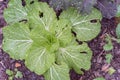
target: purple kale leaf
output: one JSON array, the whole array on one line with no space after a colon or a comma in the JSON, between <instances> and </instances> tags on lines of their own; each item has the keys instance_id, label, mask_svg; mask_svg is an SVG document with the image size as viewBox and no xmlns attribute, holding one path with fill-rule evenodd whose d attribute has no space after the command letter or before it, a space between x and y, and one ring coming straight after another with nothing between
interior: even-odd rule
<instances>
[{"instance_id":1,"label":"purple kale leaf","mask_svg":"<svg viewBox=\"0 0 120 80\"><path fill-rule=\"evenodd\" d=\"M109 0L97 0L97 5L96 6L102 13L103 17L110 19L111 18L115 16L117 11L117 6L115 1Z\"/></svg>"},{"instance_id":2,"label":"purple kale leaf","mask_svg":"<svg viewBox=\"0 0 120 80\"><path fill-rule=\"evenodd\" d=\"M91 10L96 3L97 5L97 0L83 0L82 4L81 8L82 6L81 11L83 13L90 13L91 11Z\"/></svg>"},{"instance_id":3,"label":"purple kale leaf","mask_svg":"<svg viewBox=\"0 0 120 80\"><path fill-rule=\"evenodd\" d=\"M66 9L70 7L75 7L78 11L79 12L86 13L90 13L90 12L92 8L97 2L97 0L50 0L49 2L50 6L54 8L55 10L59 10L62 9L62 10Z\"/></svg>"}]
</instances>

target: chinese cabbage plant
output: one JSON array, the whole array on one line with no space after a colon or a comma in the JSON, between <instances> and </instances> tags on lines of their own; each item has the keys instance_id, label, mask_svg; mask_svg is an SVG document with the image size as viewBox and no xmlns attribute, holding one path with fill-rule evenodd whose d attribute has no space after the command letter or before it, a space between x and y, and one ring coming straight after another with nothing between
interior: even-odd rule
<instances>
[{"instance_id":1,"label":"chinese cabbage plant","mask_svg":"<svg viewBox=\"0 0 120 80\"><path fill-rule=\"evenodd\" d=\"M92 52L90 48L88 47L87 43L83 42L84 43L80 45L76 42L76 38L77 39L81 41L88 41L92 39L97 36L100 30L100 25L99 21L101 18L101 13L95 9L93 9L92 13L89 15L84 15L84 16L78 13L74 8L70 8L62 12L58 19L53 9L49 7L50 6L46 3L40 2L35 1L31 3L30 1L26 2L26 6L22 7L21 0L10 0L8 7L4 12L4 17L8 24L8 26L4 28L3 29L3 37L4 35L3 44L3 50L9 54L12 58L16 59L25 60L25 65L32 71L40 75L44 75L45 79L46 80L70 80L69 73L70 69L74 69L79 74L83 73L80 69L82 68L86 70L88 70L89 69L91 64L90 59L91 61ZM76 32L76 36L73 35L72 31ZM95 22L91 21L95 20Z\"/></svg>"}]
</instances>

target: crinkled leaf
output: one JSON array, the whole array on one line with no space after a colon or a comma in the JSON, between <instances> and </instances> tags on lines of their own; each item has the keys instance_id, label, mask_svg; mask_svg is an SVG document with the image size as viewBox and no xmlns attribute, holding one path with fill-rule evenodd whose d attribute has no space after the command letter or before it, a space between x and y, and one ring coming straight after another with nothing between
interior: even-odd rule
<instances>
[{"instance_id":1,"label":"crinkled leaf","mask_svg":"<svg viewBox=\"0 0 120 80\"><path fill-rule=\"evenodd\" d=\"M27 13L25 9L22 5L22 4L21 0L10 0L9 5L8 3L8 7L9 8L5 9L4 13L4 17L8 24L10 24L15 23L27 18Z\"/></svg>"},{"instance_id":2,"label":"crinkled leaf","mask_svg":"<svg viewBox=\"0 0 120 80\"><path fill-rule=\"evenodd\" d=\"M33 71L38 74L42 74L47 71L50 67L50 65L51 67L54 62L55 60L55 55L54 54L49 52L48 50L47 52L47 49L43 47L36 47L36 45L33 45L28 52L28 56L24 59L26 60L25 63L28 68L32 71Z\"/></svg>"},{"instance_id":3,"label":"crinkled leaf","mask_svg":"<svg viewBox=\"0 0 120 80\"><path fill-rule=\"evenodd\" d=\"M69 75L69 70L68 66L64 63L60 64L62 65L53 64L48 71L44 74L45 76L45 80L70 80Z\"/></svg>"},{"instance_id":4,"label":"crinkled leaf","mask_svg":"<svg viewBox=\"0 0 120 80\"><path fill-rule=\"evenodd\" d=\"M88 44L83 43L85 44L79 45L75 43L72 43L72 44L68 46L63 48L59 48L59 51L55 54L57 54L57 62L59 63L63 61L65 62L72 68L73 68L76 72L81 73L83 72L79 69L84 68L86 70L88 70L90 68L91 62L90 61L92 53L88 46L86 45Z\"/></svg>"},{"instance_id":5,"label":"crinkled leaf","mask_svg":"<svg viewBox=\"0 0 120 80\"><path fill-rule=\"evenodd\" d=\"M17 59L24 59L26 51L29 49L32 43L32 41L30 37L30 31L28 27L28 25L24 24L20 23L22 24L16 23L12 25L4 28L3 31L4 38L3 43L3 47L4 51L5 51L10 54L11 57Z\"/></svg>"},{"instance_id":6,"label":"crinkled leaf","mask_svg":"<svg viewBox=\"0 0 120 80\"><path fill-rule=\"evenodd\" d=\"M71 21L72 23L73 28L72 29L77 35L77 39L83 41L87 41L92 39L97 36L100 31L100 27L101 27L99 20L101 19L101 14L98 10L94 9L93 10L91 13L92 14L86 15L84 15L84 16L78 13L77 10L73 9L75 8L71 8L65 11L61 14L60 19L65 18ZM95 23L94 21L95 19Z\"/></svg>"}]
</instances>

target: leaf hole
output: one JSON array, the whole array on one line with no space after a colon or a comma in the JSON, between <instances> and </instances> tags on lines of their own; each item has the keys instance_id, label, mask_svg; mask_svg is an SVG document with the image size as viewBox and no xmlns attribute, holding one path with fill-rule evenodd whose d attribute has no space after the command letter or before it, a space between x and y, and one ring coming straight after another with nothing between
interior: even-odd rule
<instances>
[{"instance_id":1,"label":"leaf hole","mask_svg":"<svg viewBox=\"0 0 120 80\"><path fill-rule=\"evenodd\" d=\"M30 4L33 4L34 2L35 1L31 1Z\"/></svg>"},{"instance_id":2,"label":"leaf hole","mask_svg":"<svg viewBox=\"0 0 120 80\"><path fill-rule=\"evenodd\" d=\"M41 0L38 0L39 3Z\"/></svg>"},{"instance_id":3,"label":"leaf hole","mask_svg":"<svg viewBox=\"0 0 120 80\"><path fill-rule=\"evenodd\" d=\"M90 20L91 23L97 23L97 20L95 18L94 20Z\"/></svg>"},{"instance_id":4,"label":"leaf hole","mask_svg":"<svg viewBox=\"0 0 120 80\"><path fill-rule=\"evenodd\" d=\"M30 32L33 28L31 27L29 27Z\"/></svg>"},{"instance_id":5,"label":"leaf hole","mask_svg":"<svg viewBox=\"0 0 120 80\"><path fill-rule=\"evenodd\" d=\"M57 18L59 21L59 17L62 12L62 9L57 10L55 11L56 13Z\"/></svg>"},{"instance_id":6,"label":"leaf hole","mask_svg":"<svg viewBox=\"0 0 120 80\"><path fill-rule=\"evenodd\" d=\"M81 69L79 69L85 73L86 70L82 68Z\"/></svg>"},{"instance_id":7,"label":"leaf hole","mask_svg":"<svg viewBox=\"0 0 120 80\"><path fill-rule=\"evenodd\" d=\"M62 28L62 30L66 29L64 28L69 26L68 25L65 25L65 27Z\"/></svg>"},{"instance_id":8,"label":"leaf hole","mask_svg":"<svg viewBox=\"0 0 120 80\"><path fill-rule=\"evenodd\" d=\"M88 53L86 51L83 51L79 53L86 54Z\"/></svg>"},{"instance_id":9,"label":"leaf hole","mask_svg":"<svg viewBox=\"0 0 120 80\"><path fill-rule=\"evenodd\" d=\"M22 0L22 5L24 8L26 4L25 0Z\"/></svg>"},{"instance_id":10,"label":"leaf hole","mask_svg":"<svg viewBox=\"0 0 120 80\"><path fill-rule=\"evenodd\" d=\"M57 34L57 31L55 31L55 34Z\"/></svg>"},{"instance_id":11,"label":"leaf hole","mask_svg":"<svg viewBox=\"0 0 120 80\"><path fill-rule=\"evenodd\" d=\"M44 15L42 14L44 13L39 11L39 16L41 19Z\"/></svg>"},{"instance_id":12,"label":"leaf hole","mask_svg":"<svg viewBox=\"0 0 120 80\"><path fill-rule=\"evenodd\" d=\"M74 36L76 37L76 33L73 31L71 31Z\"/></svg>"},{"instance_id":13,"label":"leaf hole","mask_svg":"<svg viewBox=\"0 0 120 80\"><path fill-rule=\"evenodd\" d=\"M83 42L78 40L77 38L76 40L79 45L82 45L83 43Z\"/></svg>"},{"instance_id":14,"label":"leaf hole","mask_svg":"<svg viewBox=\"0 0 120 80\"><path fill-rule=\"evenodd\" d=\"M25 22L26 24L27 20L28 19L24 19L19 21L20 22Z\"/></svg>"},{"instance_id":15,"label":"leaf hole","mask_svg":"<svg viewBox=\"0 0 120 80\"><path fill-rule=\"evenodd\" d=\"M65 28L62 28L63 31Z\"/></svg>"}]
</instances>

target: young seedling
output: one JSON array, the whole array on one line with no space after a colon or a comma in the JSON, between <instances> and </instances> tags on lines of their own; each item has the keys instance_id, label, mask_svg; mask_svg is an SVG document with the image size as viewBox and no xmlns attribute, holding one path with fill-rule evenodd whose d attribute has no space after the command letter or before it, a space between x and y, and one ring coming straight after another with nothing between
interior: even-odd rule
<instances>
[{"instance_id":1,"label":"young seedling","mask_svg":"<svg viewBox=\"0 0 120 80\"><path fill-rule=\"evenodd\" d=\"M15 70L16 74L15 73L15 78L22 78L23 77L22 72L18 71L17 67Z\"/></svg>"},{"instance_id":2,"label":"young seedling","mask_svg":"<svg viewBox=\"0 0 120 80\"><path fill-rule=\"evenodd\" d=\"M109 51L113 49L113 45L111 39L111 37L107 34L106 33L106 38L105 39L106 43L103 47L103 48L105 51Z\"/></svg>"},{"instance_id":3,"label":"young seedling","mask_svg":"<svg viewBox=\"0 0 120 80\"><path fill-rule=\"evenodd\" d=\"M13 80L14 76L14 72L12 70L8 69L7 68L6 73L8 76L8 80Z\"/></svg>"},{"instance_id":4,"label":"young seedling","mask_svg":"<svg viewBox=\"0 0 120 80\"><path fill-rule=\"evenodd\" d=\"M110 64L111 60L113 56L112 57L111 53L107 54L106 53L105 59L106 57L106 61L109 65Z\"/></svg>"},{"instance_id":5,"label":"young seedling","mask_svg":"<svg viewBox=\"0 0 120 80\"><path fill-rule=\"evenodd\" d=\"M108 72L111 76L116 70L112 67L111 67L108 69Z\"/></svg>"},{"instance_id":6,"label":"young seedling","mask_svg":"<svg viewBox=\"0 0 120 80\"><path fill-rule=\"evenodd\" d=\"M13 80L15 78L13 77L18 78L22 78L23 76L21 72L19 71L17 70L19 69L14 69L14 71L13 71L9 69L8 70L7 68L6 73L8 76L8 80Z\"/></svg>"},{"instance_id":7,"label":"young seedling","mask_svg":"<svg viewBox=\"0 0 120 80\"><path fill-rule=\"evenodd\" d=\"M111 60L113 57L110 53L108 54L106 54L105 58L106 56L106 61L109 65L111 61ZM112 75L116 70L112 67L109 67L107 71L108 71L108 74Z\"/></svg>"}]
</instances>

